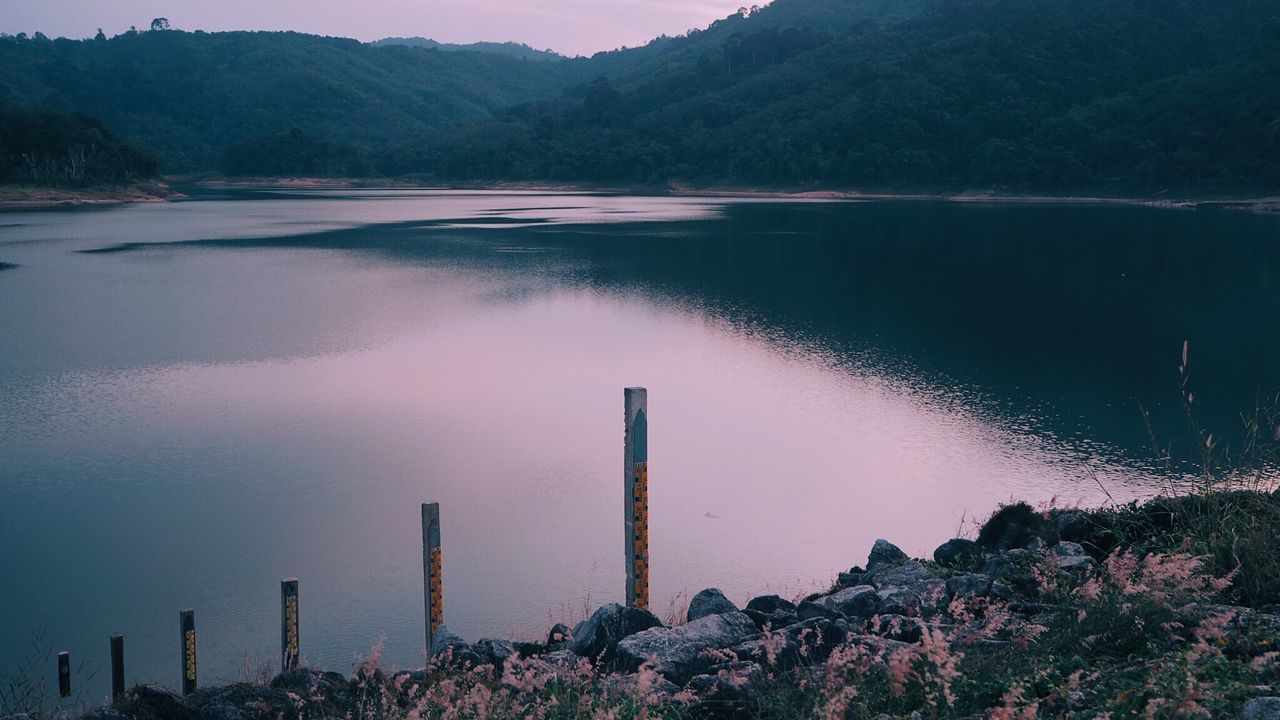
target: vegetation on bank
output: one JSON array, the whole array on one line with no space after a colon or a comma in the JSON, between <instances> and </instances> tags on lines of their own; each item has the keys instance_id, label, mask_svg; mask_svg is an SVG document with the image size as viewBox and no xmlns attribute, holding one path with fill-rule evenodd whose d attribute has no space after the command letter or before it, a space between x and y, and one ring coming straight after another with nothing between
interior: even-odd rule
<instances>
[{"instance_id":1,"label":"vegetation on bank","mask_svg":"<svg viewBox=\"0 0 1280 720\"><path fill-rule=\"evenodd\" d=\"M38 107L29 107L0 102L0 185L22 185L46 188L80 188L129 185L154 178L158 170L158 160L150 153L117 140L100 122L86 116ZM6 195L17 195L11 189Z\"/></svg>"}]
</instances>

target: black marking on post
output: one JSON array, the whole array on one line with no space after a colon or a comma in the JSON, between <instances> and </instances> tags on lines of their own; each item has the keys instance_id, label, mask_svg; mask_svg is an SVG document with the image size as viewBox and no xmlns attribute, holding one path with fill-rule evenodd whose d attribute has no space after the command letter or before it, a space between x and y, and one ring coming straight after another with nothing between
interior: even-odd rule
<instances>
[{"instance_id":1,"label":"black marking on post","mask_svg":"<svg viewBox=\"0 0 1280 720\"><path fill-rule=\"evenodd\" d=\"M423 503L421 508L422 516L424 585L425 622L426 628L426 656L430 658L436 632L443 623L443 590L440 511L438 503Z\"/></svg>"},{"instance_id":2,"label":"black marking on post","mask_svg":"<svg viewBox=\"0 0 1280 720\"><path fill-rule=\"evenodd\" d=\"M118 634L110 637L111 674L112 678L112 697L113 701L120 699L124 695L125 689L124 658L124 635Z\"/></svg>"},{"instance_id":3,"label":"black marking on post","mask_svg":"<svg viewBox=\"0 0 1280 720\"><path fill-rule=\"evenodd\" d=\"M65 698L69 697L71 693L71 678L69 656L68 651L62 651L57 654L59 694L61 698Z\"/></svg>"},{"instance_id":4,"label":"black marking on post","mask_svg":"<svg viewBox=\"0 0 1280 720\"><path fill-rule=\"evenodd\" d=\"M180 625L182 669L182 695L189 695L195 692L197 685L197 654L194 610L190 609L180 611Z\"/></svg>"},{"instance_id":5,"label":"black marking on post","mask_svg":"<svg viewBox=\"0 0 1280 720\"><path fill-rule=\"evenodd\" d=\"M299 636L299 581L295 578L288 578L281 581L281 615L282 629L281 640L282 670L289 670L297 668L299 664L300 645Z\"/></svg>"}]
</instances>

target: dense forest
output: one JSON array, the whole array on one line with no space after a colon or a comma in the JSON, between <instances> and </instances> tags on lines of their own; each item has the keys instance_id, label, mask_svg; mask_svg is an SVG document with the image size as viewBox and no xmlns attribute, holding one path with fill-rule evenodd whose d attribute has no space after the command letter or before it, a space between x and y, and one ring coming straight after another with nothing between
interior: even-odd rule
<instances>
[{"instance_id":1,"label":"dense forest","mask_svg":"<svg viewBox=\"0 0 1280 720\"><path fill-rule=\"evenodd\" d=\"M157 159L153 155L116 140L101 123L88 117L49 109L18 106L0 101L0 183L52 186L82 186L106 184L124 184L153 177L158 171Z\"/></svg>"},{"instance_id":2,"label":"dense forest","mask_svg":"<svg viewBox=\"0 0 1280 720\"><path fill-rule=\"evenodd\" d=\"M1246 192L1280 191L1280 5L1261 0L822 0L780 0L638 48L569 59L499 43L441 49L432 41L395 39L376 44L288 33L192 33L164 30L79 41L20 36L0 39L0 98L91 114L125 138L157 150L167 173L217 169L231 174L404 175L439 181L543 180L654 185L674 183L871 189Z\"/></svg>"}]
</instances>

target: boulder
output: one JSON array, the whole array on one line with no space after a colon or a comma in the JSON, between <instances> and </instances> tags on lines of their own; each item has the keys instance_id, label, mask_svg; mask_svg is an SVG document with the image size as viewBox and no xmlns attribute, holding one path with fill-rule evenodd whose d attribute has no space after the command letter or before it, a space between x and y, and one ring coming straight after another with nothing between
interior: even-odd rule
<instances>
[{"instance_id":1,"label":"boulder","mask_svg":"<svg viewBox=\"0 0 1280 720\"><path fill-rule=\"evenodd\" d=\"M571 639L572 634L567 626L561 623L556 623L549 631L546 645L548 649L564 649Z\"/></svg>"},{"instance_id":2,"label":"boulder","mask_svg":"<svg viewBox=\"0 0 1280 720\"><path fill-rule=\"evenodd\" d=\"M908 560L898 565L892 566L883 566L874 568L865 575L868 583L878 588L889 587L887 586L914 588L936 578L934 574L918 561Z\"/></svg>"},{"instance_id":3,"label":"boulder","mask_svg":"<svg viewBox=\"0 0 1280 720\"><path fill-rule=\"evenodd\" d=\"M452 667L469 666L473 667L483 664L483 658L467 643L462 638L448 630L447 626L441 625L436 631L431 648L431 662Z\"/></svg>"},{"instance_id":4,"label":"boulder","mask_svg":"<svg viewBox=\"0 0 1280 720\"><path fill-rule=\"evenodd\" d=\"M578 655L612 664L616 647L623 639L645 630L661 627L661 621L649 611L639 608L622 606L616 603L611 603L598 608L592 616L575 627L568 649Z\"/></svg>"},{"instance_id":5,"label":"boulder","mask_svg":"<svg viewBox=\"0 0 1280 720\"><path fill-rule=\"evenodd\" d=\"M982 561L984 554L982 546L971 540L957 538L948 541L936 548L933 554L935 562L944 567L961 567L970 568L975 566Z\"/></svg>"},{"instance_id":6,"label":"boulder","mask_svg":"<svg viewBox=\"0 0 1280 720\"><path fill-rule=\"evenodd\" d=\"M876 592L880 601L880 612L885 613L912 616L931 617L946 608L949 600L946 582L940 579L934 578L909 586L886 585Z\"/></svg>"},{"instance_id":7,"label":"boulder","mask_svg":"<svg viewBox=\"0 0 1280 720\"><path fill-rule=\"evenodd\" d=\"M946 581L947 591L953 598L968 599L986 596L992 587L992 580L988 575L968 573L954 576Z\"/></svg>"},{"instance_id":8,"label":"boulder","mask_svg":"<svg viewBox=\"0 0 1280 720\"><path fill-rule=\"evenodd\" d=\"M716 666L714 674L702 674L695 676L686 684L685 689L694 694L700 701L715 703L737 703L753 699L768 689L769 683L766 673L760 665L754 662L739 661Z\"/></svg>"},{"instance_id":9,"label":"boulder","mask_svg":"<svg viewBox=\"0 0 1280 720\"><path fill-rule=\"evenodd\" d=\"M237 683L200 689L186 699L188 704L202 708L201 714L206 716L208 708L222 706L243 709L247 707L269 708L278 711L284 711L294 706L289 693L308 698L320 698L314 705L321 706L325 705L337 712L347 702L349 685L346 678L337 673L327 673L304 668L282 672L267 686L251 683Z\"/></svg>"},{"instance_id":10,"label":"boulder","mask_svg":"<svg viewBox=\"0 0 1280 720\"><path fill-rule=\"evenodd\" d=\"M735 612L739 610L735 604L726 598L718 588L708 588L696 594L690 601L687 613L687 621L693 621L711 615Z\"/></svg>"},{"instance_id":11,"label":"boulder","mask_svg":"<svg viewBox=\"0 0 1280 720\"><path fill-rule=\"evenodd\" d=\"M1252 699L1245 703L1242 712L1243 720L1280 720L1280 697L1260 697Z\"/></svg>"},{"instance_id":12,"label":"boulder","mask_svg":"<svg viewBox=\"0 0 1280 720\"><path fill-rule=\"evenodd\" d=\"M776 595L759 596L751 600L744 611L762 631L766 626L775 629L799 622L795 604Z\"/></svg>"},{"instance_id":13,"label":"boulder","mask_svg":"<svg viewBox=\"0 0 1280 720\"><path fill-rule=\"evenodd\" d=\"M759 612L767 614L771 614L779 612L789 612L794 613L797 606L793 603L777 595L767 595L754 598L748 602L747 608Z\"/></svg>"},{"instance_id":14,"label":"boulder","mask_svg":"<svg viewBox=\"0 0 1280 720\"><path fill-rule=\"evenodd\" d=\"M629 674L611 674L601 681L600 687L603 694L610 699L617 700L629 699L654 705L670 701L673 696L680 691L679 687L664 678L647 676L643 678L638 672Z\"/></svg>"},{"instance_id":15,"label":"boulder","mask_svg":"<svg viewBox=\"0 0 1280 720\"><path fill-rule=\"evenodd\" d=\"M851 587L866 584L866 575L865 571L856 571L852 570L849 572L838 572L836 585L840 587Z\"/></svg>"},{"instance_id":16,"label":"boulder","mask_svg":"<svg viewBox=\"0 0 1280 720\"><path fill-rule=\"evenodd\" d=\"M862 585L843 589L814 602L837 612L844 617L853 618L866 618L874 615L880 610L880 599L875 588L869 585Z\"/></svg>"},{"instance_id":17,"label":"boulder","mask_svg":"<svg viewBox=\"0 0 1280 720\"><path fill-rule=\"evenodd\" d=\"M821 662L827 658L832 650L852 634L849 624L843 620L832 621L824 618L814 618L748 640L732 648L735 655L741 660L754 662L769 667L789 667L803 662L810 663Z\"/></svg>"},{"instance_id":18,"label":"boulder","mask_svg":"<svg viewBox=\"0 0 1280 720\"><path fill-rule=\"evenodd\" d=\"M922 638L925 626L920 620L902 615L890 614L882 614L873 618L868 624L868 630L878 636L889 639L909 643L917 643Z\"/></svg>"},{"instance_id":19,"label":"boulder","mask_svg":"<svg viewBox=\"0 0 1280 720\"><path fill-rule=\"evenodd\" d=\"M671 628L655 627L628 636L617 645L616 653L619 666L625 672L637 671L643 663L651 658L655 661L655 669L670 681L682 685L695 675L703 674L714 662L707 651L730 648L757 634L756 626L746 614L739 612L706 616L681 626Z\"/></svg>"},{"instance_id":20,"label":"boulder","mask_svg":"<svg viewBox=\"0 0 1280 720\"><path fill-rule=\"evenodd\" d=\"M508 659L517 654L513 643L507 639L483 638L475 643L473 648L483 661L493 666L500 672Z\"/></svg>"},{"instance_id":21,"label":"boulder","mask_svg":"<svg viewBox=\"0 0 1280 720\"><path fill-rule=\"evenodd\" d=\"M901 549L884 539L876 539L868 558L868 569L875 569L877 565L897 565L907 561L908 557Z\"/></svg>"},{"instance_id":22,"label":"boulder","mask_svg":"<svg viewBox=\"0 0 1280 720\"><path fill-rule=\"evenodd\" d=\"M1063 541L1054 545L1050 552L1050 556L1056 565L1061 569L1071 571L1086 570L1097 564L1087 553L1081 545L1075 542Z\"/></svg>"},{"instance_id":23,"label":"boulder","mask_svg":"<svg viewBox=\"0 0 1280 720\"><path fill-rule=\"evenodd\" d=\"M806 600L800 603L797 609L797 617L800 622L803 622L815 619L823 619L831 621L844 619L844 615L834 608L820 601L824 599L820 597L818 600Z\"/></svg>"}]
</instances>

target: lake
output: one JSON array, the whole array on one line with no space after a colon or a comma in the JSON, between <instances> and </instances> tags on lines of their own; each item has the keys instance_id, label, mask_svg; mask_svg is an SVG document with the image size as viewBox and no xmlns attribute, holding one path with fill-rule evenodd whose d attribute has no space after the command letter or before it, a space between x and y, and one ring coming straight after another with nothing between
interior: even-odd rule
<instances>
[{"instance_id":1,"label":"lake","mask_svg":"<svg viewBox=\"0 0 1280 720\"><path fill-rule=\"evenodd\" d=\"M201 190L185 202L1 215L0 293L0 674L19 665L33 638L98 672L75 677L97 699L108 692L108 635L126 634L127 681L179 684L178 610L196 609L201 683L232 679L278 661L280 578L300 578L303 659L342 672L384 638L384 665L420 666L424 644L419 503L442 503L445 623L464 637L542 638L551 624L623 596L622 479L623 387L648 387L652 609L666 617L702 587L718 586L739 604L761 593L803 594L862 561L878 536L921 556L1010 499L1092 505L1150 495L1163 486L1139 404L1150 411L1158 443L1181 432L1178 364L1185 339L1202 423L1226 432L1262 389L1280 386L1280 217L1220 211L1061 204L800 201L566 193L393 190Z\"/></svg>"}]
</instances>

